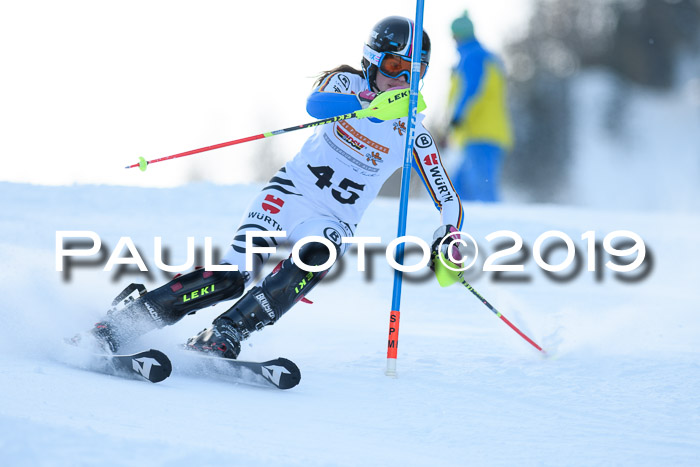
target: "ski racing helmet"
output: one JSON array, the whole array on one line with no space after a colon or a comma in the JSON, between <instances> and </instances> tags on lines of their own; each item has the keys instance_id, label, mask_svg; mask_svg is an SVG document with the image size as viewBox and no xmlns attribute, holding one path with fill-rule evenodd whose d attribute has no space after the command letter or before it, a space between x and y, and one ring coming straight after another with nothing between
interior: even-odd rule
<instances>
[{"instance_id":1,"label":"ski racing helmet","mask_svg":"<svg viewBox=\"0 0 700 467\"><path fill-rule=\"evenodd\" d=\"M364 47L362 65L364 75L370 90L377 92L376 81L377 71L393 79L405 75L407 83L410 81L412 52L414 28L414 22L410 19L398 16L390 16L380 21L374 26ZM423 31L422 41L421 64L420 78L423 79L427 70L430 58L431 46L427 32Z\"/></svg>"}]
</instances>

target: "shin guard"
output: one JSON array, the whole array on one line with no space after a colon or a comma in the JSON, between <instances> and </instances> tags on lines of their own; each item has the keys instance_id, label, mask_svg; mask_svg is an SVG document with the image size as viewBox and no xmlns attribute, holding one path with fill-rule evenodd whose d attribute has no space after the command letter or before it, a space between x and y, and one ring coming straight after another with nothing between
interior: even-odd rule
<instances>
[{"instance_id":1,"label":"shin guard","mask_svg":"<svg viewBox=\"0 0 700 467\"><path fill-rule=\"evenodd\" d=\"M177 276L168 283L149 292L141 284L131 284L113 301L114 308L108 312L106 319L96 325L95 333L109 344L110 348L114 351L125 342L133 339L151 330L174 324L188 314L192 314L201 309L223 301L238 298L243 292L245 287L243 274L238 271L207 271L199 269L186 274ZM140 293L136 299L130 296L136 289ZM115 308L123 300L124 308Z\"/></svg>"},{"instance_id":2,"label":"shin guard","mask_svg":"<svg viewBox=\"0 0 700 467\"><path fill-rule=\"evenodd\" d=\"M237 331L239 340L247 338L251 332L262 329L266 325L273 324L297 302L303 298L325 275L329 271L309 272L304 270L294 263L291 257L281 263L279 267L266 277L261 285L252 288L231 308L218 317L214 322L214 326L222 324L232 325ZM330 257L328 250L325 245L318 243L308 243L300 249L299 257L304 264L311 266L323 265Z\"/></svg>"}]
</instances>

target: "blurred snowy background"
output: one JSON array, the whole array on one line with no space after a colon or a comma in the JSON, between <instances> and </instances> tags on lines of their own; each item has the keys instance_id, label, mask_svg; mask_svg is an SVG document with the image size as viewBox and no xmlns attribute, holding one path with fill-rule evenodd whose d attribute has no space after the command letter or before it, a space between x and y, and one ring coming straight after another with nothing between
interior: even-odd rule
<instances>
[{"instance_id":1,"label":"blurred snowy background","mask_svg":"<svg viewBox=\"0 0 700 467\"><path fill-rule=\"evenodd\" d=\"M142 156L150 159L310 121L303 107L315 75L340 63L359 65L363 41L374 22L388 14L415 15L414 0L381 3L359 0L348 6L310 2L269 1L265 3L156 1L111 3L73 0L58 3L45 1L5 2L0 7L0 57L3 61L0 152L4 163L0 180L47 184L88 183L172 187L198 180L224 184L266 180L280 164L293 156L311 130L271 138L159 165L145 174L122 169ZM426 124L437 132L444 118L449 71L457 57L448 27L466 6L475 24L478 39L504 59L510 83L510 104L518 141L505 166L505 201L561 203L613 209L695 211L700 207L700 6L699 0L497 0L490 2L426 2L425 27L433 41L432 61L423 91L428 104Z\"/></svg>"},{"instance_id":2,"label":"blurred snowy background","mask_svg":"<svg viewBox=\"0 0 700 467\"><path fill-rule=\"evenodd\" d=\"M513 114L518 142L506 169L509 185L530 200L567 203L591 207L644 210L698 211L700 204L700 1L690 0L536 0L524 35L506 46L505 61L509 65Z\"/></svg>"}]
</instances>

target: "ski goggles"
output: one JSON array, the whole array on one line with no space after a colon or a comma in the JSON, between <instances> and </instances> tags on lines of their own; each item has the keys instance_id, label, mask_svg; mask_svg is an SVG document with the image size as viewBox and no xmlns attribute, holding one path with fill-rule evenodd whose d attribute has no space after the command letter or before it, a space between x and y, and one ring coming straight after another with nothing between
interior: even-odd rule
<instances>
[{"instance_id":1,"label":"ski goggles","mask_svg":"<svg viewBox=\"0 0 700 467\"><path fill-rule=\"evenodd\" d=\"M372 64L376 65L381 73L386 76L394 79L405 76L407 82L410 81L411 69L411 60L405 57L386 52L382 53L378 53L365 45L365 56ZM423 79L428 67L426 62L421 61L420 66L420 79Z\"/></svg>"}]
</instances>

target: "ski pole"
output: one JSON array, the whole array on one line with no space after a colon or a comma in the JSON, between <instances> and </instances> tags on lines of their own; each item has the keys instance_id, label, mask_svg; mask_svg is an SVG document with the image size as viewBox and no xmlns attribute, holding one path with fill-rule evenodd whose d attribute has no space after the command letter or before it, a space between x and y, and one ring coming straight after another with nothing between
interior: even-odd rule
<instances>
[{"instance_id":1,"label":"ski pole","mask_svg":"<svg viewBox=\"0 0 700 467\"><path fill-rule=\"evenodd\" d=\"M460 283L463 285L478 298L482 301L482 303L526 341L534 347L543 354L546 355L546 351L544 350L536 343L521 331L514 325L501 313L496 309L478 292L463 278L463 272L459 272Z\"/></svg>"},{"instance_id":2,"label":"ski pole","mask_svg":"<svg viewBox=\"0 0 700 467\"><path fill-rule=\"evenodd\" d=\"M414 129L416 125L416 111L420 113L420 97L419 88L422 48L423 26L424 0L417 0L413 37L411 67L410 93L406 139L401 181L397 238L405 236L407 224L408 201L412 166L413 149L415 141ZM391 377L397 377L397 364L401 298L402 278L402 273L399 269L395 269L394 274L387 352L387 363L385 374ZM403 264L405 243L398 243L396 250L396 260L397 264Z\"/></svg>"},{"instance_id":3,"label":"ski pole","mask_svg":"<svg viewBox=\"0 0 700 467\"><path fill-rule=\"evenodd\" d=\"M139 162L125 167L126 169L138 167L141 171L145 171L148 165L155 163L183 157L234 145L282 134L306 128L314 127L347 119L372 117L384 120L389 120L404 117L408 115L409 90L405 89L382 92L371 102L368 108L347 114L340 115L283 129L277 130L200 148L147 161L144 157L139 157ZM418 113L427 107L421 96L419 96Z\"/></svg>"}]
</instances>

